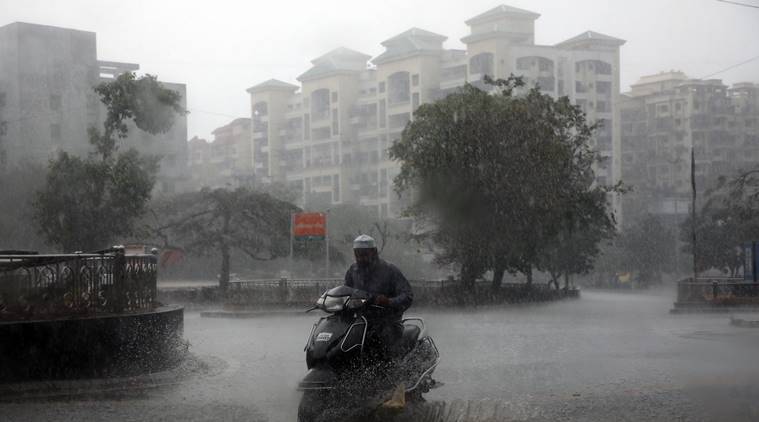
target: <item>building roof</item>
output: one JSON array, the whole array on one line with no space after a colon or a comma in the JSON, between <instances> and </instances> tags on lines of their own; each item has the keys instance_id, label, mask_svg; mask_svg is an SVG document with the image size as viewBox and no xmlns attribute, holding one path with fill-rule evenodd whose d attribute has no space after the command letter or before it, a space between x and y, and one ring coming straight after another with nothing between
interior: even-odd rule
<instances>
[{"instance_id":1,"label":"building roof","mask_svg":"<svg viewBox=\"0 0 759 422\"><path fill-rule=\"evenodd\" d=\"M225 125L215 129L211 133L215 135L219 133L222 133L231 129L232 127L237 126L245 125L250 126L252 119L250 118L242 117L235 119L231 122Z\"/></svg>"},{"instance_id":2,"label":"building roof","mask_svg":"<svg viewBox=\"0 0 759 422\"><path fill-rule=\"evenodd\" d=\"M5 25L0 26L0 29L19 27L33 28L36 30L64 31L70 31L74 32L87 33L93 35L93 36L97 34L93 31L83 30L79 29L57 26L40 24L20 21L16 21Z\"/></svg>"},{"instance_id":3,"label":"building roof","mask_svg":"<svg viewBox=\"0 0 759 422\"><path fill-rule=\"evenodd\" d=\"M672 71L664 72L657 73L659 74L641 76L638 81L634 84L631 85L633 86L666 81L677 80L687 80L688 78L686 74L680 71L676 71Z\"/></svg>"},{"instance_id":4,"label":"building roof","mask_svg":"<svg viewBox=\"0 0 759 422\"><path fill-rule=\"evenodd\" d=\"M189 146L192 147L201 147L206 146L210 143L206 140L195 136L189 140L188 141Z\"/></svg>"},{"instance_id":5,"label":"building roof","mask_svg":"<svg viewBox=\"0 0 759 422\"><path fill-rule=\"evenodd\" d=\"M387 50L372 60L373 64L381 64L414 56L427 54L438 55L442 52L442 44L448 37L429 31L414 27L381 43Z\"/></svg>"},{"instance_id":6,"label":"building roof","mask_svg":"<svg viewBox=\"0 0 759 422\"><path fill-rule=\"evenodd\" d=\"M601 44L617 46L623 45L626 41L624 40L589 30L555 45L558 47L568 47L581 46L587 44Z\"/></svg>"},{"instance_id":7,"label":"building roof","mask_svg":"<svg viewBox=\"0 0 759 422\"><path fill-rule=\"evenodd\" d=\"M335 74L347 72L358 72L366 69L366 65L371 56L343 47L339 47L311 61L313 66L297 78L300 81L317 79Z\"/></svg>"},{"instance_id":8,"label":"building roof","mask_svg":"<svg viewBox=\"0 0 759 422\"><path fill-rule=\"evenodd\" d=\"M446 36L442 35L416 27L413 27L389 39L382 42L381 45L386 46L395 42L405 39L412 39L427 40L436 42L441 43L448 39Z\"/></svg>"},{"instance_id":9,"label":"building roof","mask_svg":"<svg viewBox=\"0 0 759 422\"><path fill-rule=\"evenodd\" d=\"M534 12L505 5L500 5L465 21L466 24L470 26L485 23L507 17L520 17L534 20L540 17L540 14Z\"/></svg>"},{"instance_id":10,"label":"building roof","mask_svg":"<svg viewBox=\"0 0 759 422\"><path fill-rule=\"evenodd\" d=\"M294 91L300 88L296 85L291 84L275 79L269 79L269 80L251 87L246 90L249 93L277 90Z\"/></svg>"}]
</instances>

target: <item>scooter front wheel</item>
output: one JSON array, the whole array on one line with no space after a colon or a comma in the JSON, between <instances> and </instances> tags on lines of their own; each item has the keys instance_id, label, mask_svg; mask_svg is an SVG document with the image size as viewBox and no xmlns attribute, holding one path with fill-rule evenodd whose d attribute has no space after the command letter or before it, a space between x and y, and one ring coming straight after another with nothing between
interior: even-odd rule
<instances>
[{"instance_id":1,"label":"scooter front wheel","mask_svg":"<svg viewBox=\"0 0 759 422\"><path fill-rule=\"evenodd\" d=\"M306 390L303 394L298 409L298 422L315 422L327 407L327 395L325 390Z\"/></svg>"}]
</instances>

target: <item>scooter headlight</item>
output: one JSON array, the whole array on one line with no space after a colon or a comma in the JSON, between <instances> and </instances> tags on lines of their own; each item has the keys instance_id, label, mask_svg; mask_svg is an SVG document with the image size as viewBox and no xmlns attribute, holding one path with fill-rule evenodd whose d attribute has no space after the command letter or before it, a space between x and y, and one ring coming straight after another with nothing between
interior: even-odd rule
<instances>
[{"instance_id":1,"label":"scooter headlight","mask_svg":"<svg viewBox=\"0 0 759 422\"><path fill-rule=\"evenodd\" d=\"M324 298L323 305L324 309L329 312L334 312L341 311L344 307L346 303L348 296L327 296Z\"/></svg>"}]
</instances>

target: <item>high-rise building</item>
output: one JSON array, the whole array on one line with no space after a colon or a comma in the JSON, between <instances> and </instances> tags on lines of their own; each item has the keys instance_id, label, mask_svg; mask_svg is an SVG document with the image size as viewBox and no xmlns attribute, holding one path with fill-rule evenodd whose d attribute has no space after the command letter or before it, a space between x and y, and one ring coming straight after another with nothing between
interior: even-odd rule
<instances>
[{"instance_id":1,"label":"high-rise building","mask_svg":"<svg viewBox=\"0 0 759 422\"><path fill-rule=\"evenodd\" d=\"M192 189L225 187L234 188L244 186L253 186L254 178L251 145L251 118L239 118L213 131L214 139L212 143L196 137L189 141L189 166L191 185Z\"/></svg>"},{"instance_id":2,"label":"high-rise building","mask_svg":"<svg viewBox=\"0 0 759 422\"><path fill-rule=\"evenodd\" d=\"M82 154L88 150L87 128L97 124L99 116L99 100L92 88L99 82L95 33L26 23L13 23L0 27L0 102L3 118L7 123L7 129L0 148L0 167L6 168L31 162L44 164L61 150Z\"/></svg>"},{"instance_id":3,"label":"high-rise building","mask_svg":"<svg viewBox=\"0 0 759 422\"><path fill-rule=\"evenodd\" d=\"M92 150L87 132L93 126L101 129L105 116L105 110L93 88L100 83L111 80L122 73L140 69L136 64L98 61L96 49L96 33L28 23L13 23L0 27L0 114L7 123L6 133L0 140L0 170L27 163L45 164L61 150L81 156ZM134 147L142 153L161 156L156 192L170 193L184 189L183 184L186 177L187 122L185 115L176 117L174 125L169 132L154 136L138 130L131 124L129 136L119 144L124 148ZM178 91L182 96L182 106L186 104L186 85L162 82L165 87Z\"/></svg>"},{"instance_id":4,"label":"high-rise building","mask_svg":"<svg viewBox=\"0 0 759 422\"><path fill-rule=\"evenodd\" d=\"M635 189L624 198L624 213L629 217L650 213L664 216L675 222L680 221L688 215L691 204L691 150L695 159L695 181L697 194L703 200L707 191L715 187L721 176L732 177L738 170L755 166L759 161L759 129L756 122L759 117L759 86L749 83L736 84L730 89L718 79L701 80L689 79L683 72L671 71L642 77L621 100L622 148L622 180Z\"/></svg>"},{"instance_id":5,"label":"high-rise building","mask_svg":"<svg viewBox=\"0 0 759 422\"><path fill-rule=\"evenodd\" d=\"M466 21L471 33L462 39L466 50L451 50L443 47L446 36L417 28L412 28L381 43L386 50L376 58L345 48L337 48L312 61L312 67L298 77L299 86L272 79L249 89L253 122L253 160L259 182L284 181L299 193L301 205L318 206L348 202L368 207L382 217L398 215L405 203L392 192L392 181L399 171L399 163L389 160L387 148L397 139L419 105L441 98L468 82L483 89L492 89L483 83L484 75L503 79L512 74L524 76L529 84L538 84L542 91L555 97L567 96L586 111L590 121L601 121L602 127L595 140L596 146L608 160L597 172L599 183L613 183L620 179L620 141L617 103L620 89L619 74L619 49L624 40L589 31L553 46L534 44L534 26L539 14L507 6L499 6ZM619 199L613 198L616 208Z\"/></svg>"}]
</instances>

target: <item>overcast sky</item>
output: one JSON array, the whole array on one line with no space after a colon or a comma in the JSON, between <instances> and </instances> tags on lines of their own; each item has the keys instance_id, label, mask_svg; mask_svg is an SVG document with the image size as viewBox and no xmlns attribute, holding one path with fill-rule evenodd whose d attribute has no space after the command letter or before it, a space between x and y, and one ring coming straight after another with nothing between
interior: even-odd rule
<instances>
[{"instance_id":1,"label":"overcast sky","mask_svg":"<svg viewBox=\"0 0 759 422\"><path fill-rule=\"evenodd\" d=\"M188 84L189 134L209 138L211 131L237 117L249 117L247 88L272 77L296 84L296 77L308 68L310 60L338 46L343 46L375 56L382 52L381 42L413 26L449 36L445 48L463 48L460 38L468 34L465 20L500 4L523 8L542 14L536 23L536 43L555 44L589 29L627 40L621 51L622 86L624 91L641 76L671 69L681 70L692 77L703 77L759 55L759 8L743 7L713 0L511 0L504 2L493 0L375 0L275 0L268 2L257 0L180 1L176 0L0 0L0 25L20 21L86 30L97 33L99 59L140 63L142 72L155 74L163 80ZM715 76L729 83L744 81L759 82L759 59ZM735 0L744 3L759 5L759 0Z\"/></svg>"}]
</instances>

